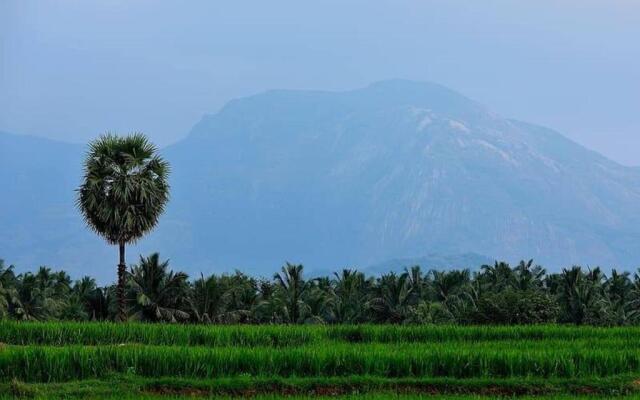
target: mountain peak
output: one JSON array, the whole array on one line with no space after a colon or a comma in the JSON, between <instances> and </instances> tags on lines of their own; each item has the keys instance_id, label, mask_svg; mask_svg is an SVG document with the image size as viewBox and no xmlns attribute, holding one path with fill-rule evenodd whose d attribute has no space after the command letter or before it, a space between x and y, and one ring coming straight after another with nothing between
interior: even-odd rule
<instances>
[{"instance_id":1,"label":"mountain peak","mask_svg":"<svg viewBox=\"0 0 640 400\"><path fill-rule=\"evenodd\" d=\"M160 251L192 272L213 272L238 267L258 275L288 260L301 262L311 269L336 269L345 265L362 266L424 254L484 254L495 259L514 260L532 258L550 268L580 264L631 267L640 259L640 249L633 245L640 236L640 170L621 166L583 148L550 129L501 118L474 101L438 84L393 79L350 91L271 91L230 102L223 110L198 122L187 139L163 150L172 167L172 200L157 229L132 252ZM19 141L15 148L1 147L8 154L0 159L0 180L13 191L0 202L6 235L0 235L1 256L24 265L48 262L79 270L88 254L105 254L110 250L85 229L72 203L78 180L82 150L74 146L58 149L46 143L37 146ZM35 154L40 163L39 169L29 168ZM32 232L46 232L36 237L28 235Z\"/></svg>"},{"instance_id":2,"label":"mountain peak","mask_svg":"<svg viewBox=\"0 0 640 400\"><path fill-rule=\"evenodd\" d=\"M270 90L251 96L235 99L227 103L218 114L205 117L191 132L200 137L206 137L205 131L214 131L216 125L242 124L242 120L249 114L264 121L271 121L285 130L298 125L323 125L330 121L360 114L372 113L377 114L399 110L424 109L443 118L473 124L477 122L494 120L497 116L478 103L444 86L435 83L396 79L376 82L363 88L345 91L294 90Z\"/></svg>"},{"instance_id":3,"label":"mountain peak","mask_svg":"<svg viewBox=\"0 0 640 400\"><path fill-rule=\"evenodd\" d=\"M194 143L184 142L170 151L177 163L195 164L202 173L176 176L175 188L184 188L184 203L178 207L198 209L197 225L203 227L221 224L227 228L220 253L215 256L222 265L240 259L242 265L250 265L257 259L278 263L289 257L314 267L341 264L361 265L428 252L447 254L477 253L508 260L534 258L553 267L582 263L630 265L633 257L622 243L640 235L640 183L638 171L613 164L551 130L502 118L471 99L436 83L391 79L350 91L272 91L239 100L194 128ZM185 195L198 186L208 187L208 194ZM194 208L192 199L204 199ZM243 251L245 245L252 249L252 255ZM205 241L194 247L206 248Z\"/></svg>"}]
</instances>

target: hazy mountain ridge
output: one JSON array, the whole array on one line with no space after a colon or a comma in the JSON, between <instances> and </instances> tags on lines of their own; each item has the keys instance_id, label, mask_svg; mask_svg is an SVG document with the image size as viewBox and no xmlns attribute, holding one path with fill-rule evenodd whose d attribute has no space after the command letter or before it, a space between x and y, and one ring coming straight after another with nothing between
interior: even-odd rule
<instances>
[{"instance_id":1,"label":"hazy mountain ridge","mask_svg":"<svg viewBox=\"0 0 640 400\"><path fill-rule=\"evenodd\" d=\"M505 258L536 257L539 261L561 266L572 263L633 264L636 256L630 245L638 236L639 176L636 170L618 165L548 129L501 118L480 105L438 85L391 80L350 92L273 91L232 102L218 114L202 120L185 141L167 150L170 157L208 166L202 174L178 179L184 186L192 178L220 194L211 210L235 210L240 214L226 213L215 216L201 213L203 225L221 224L231 229L222 248L229 249L229 258L235 257L246 243L256 253L247 255L243 264L259 253L272 260L288 253L293 259L322 264L367 264L386 259L431 252L450 254L473 252ZM195 147L202 153L198 160L192 159ZM211 193L196 198L210 200ZM229 178L234 184L221 184ZM206 248L205 242L195 247Z\"/></svg>"},{"instance_id":2,"label":"hazy mountain ridge","mask_svg":"<svg viewBox=\"0 0 640 400\"><path fill-rule=\"evenodd\" d=\"M379 275L392 271L399 274L414 266L420 266L423 271L434 270L471 268L473 270L477 270L483 265L492 265L496 261L492 258L472 253L466 253L464 254L452 255L430 254L424 256L394 259L375 264L368 267L366 272Z\"/></svg>"},{"instance_id":3,"label":"hazy mountain ridge","mask_svg":"<svg viewBox=\"0 0 640 400\"><path fill-rule=\"evenodd\" d=\"M73 191L80 181L81 171L80 164L84 151L82 146L32 136L11 134L0 131L0 185L3 189L3 194L0 198L0 255L8 262L15 262L33 267L46 262L52 265L60 265L68 261L90 260L95 256L84 250L78 254L73 254L74 247L80 245L85 234L83 224L75 209Z\"/></svg>"},{"instance_id":4,"label":"hazy mountain ridge","mask_svg":"<svg viewBox=\"0 0 640 400\"><path fill-rule=\"evenodd\" d=\"M640 254L635 245L640 237L640 169L621 166L546 128L502 118L479 104L439 85L404 81L387 81L349 92L289 91L277 90L229 102L219 113L203 117L186 139L163 150L172 165L172 199L157 231L133 251L158 250L191 272L238 268L267 274L286 260L304 263L315 269L338 269L348 265L369 265L417 254L455 254L476 253L511 260L530 258L553 267L577 263L634 268ZM73 250L88 260L99 239L89 246ZM78 174L80 154L68 167ZM36 245L56 251L43 237ZM0 251L12 241L6 236Z\"/></svg>"}]
</instances>

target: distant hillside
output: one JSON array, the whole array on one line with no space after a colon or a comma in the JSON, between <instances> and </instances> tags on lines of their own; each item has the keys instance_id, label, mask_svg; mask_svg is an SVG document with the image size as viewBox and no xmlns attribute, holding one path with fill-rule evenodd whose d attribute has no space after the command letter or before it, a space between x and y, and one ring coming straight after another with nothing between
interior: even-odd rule
<instances>
[{"instance_id":1,"label":"distant hillside","mask_svg":"<svg viewBox=\"0 0 640 400\"><path fill-rule=\"evenodd\" d=\"M496 261L492 258L472 253L466 253L468 254L452 255L430 254L426 256L411 258L402 258L390 260L384 262L369 266L363 270L368 274L378 275L391 272L401 273L414 266L420 266L423 271L436 270L464 269L477 270L483 265L492 265Z\"/></svg>"},{"instance_id":2,"label":"distant hillside","mask_svg":"<svg viewBox=\"0 0 640 400\"><path fill-rule=\"evenodd\" d=\"M99 258L92 249L84 247L88 236L74 205L74 190L78 185L80 177L80 164L83 154L82 146L22 135L16 135L0 132L0 183L3 193L0 197L0 257L11 263L31 267L47 263L54 266L85 265Z\"/></svg>"},{"instance_id":3,"label":"distant hillside","mask_svg":"<svg viewBox=\"0 0 640 400\"><path fill-rule=\"evenodd\" d=\"M576 263L633 268L640 262L640 169L621 166L549 129L502 118L481 105L439 85L405 81L387 81L349 92L273 91L229 102L218 114L205 116L185 139L163 151L172 164L172 200L158 230L128 254L158 250L176 266L192 273L240 269L259 274L270 273L284 261L303 262L312 270L337 270L345 266L365 266L421 254L481 254L505 260L528 258L552 268ZM63 264L77 274L90 268L101 270L110 280L116 253L84 228L72 205L80 171L81 147L0 133L0 184L9 191L0 199L0 256L10 262Z\"/></svg>"},{"instance_id":4,"label":"distant hillside","mask_svg":"<svg viewBox=\"0 0 640 400\"><path fill-rule=\"evenodd\" d=\"M414 254L455 254L476 253L509 260L528 258L556 267L576 263L634 266L640 255L636 243L640 236L640 175L637 170L618 165L548 129L503 118L459 94L436 84L389 80L350 92L277 91L232 101L217 114L203 118L186 140L166 150L175 165L174 197L170 210L170 218L187 234L190 261L197 265L243 265L263 268L290 259L324 269L339 265L366 265Z\"/></svg>"}]
</instances>

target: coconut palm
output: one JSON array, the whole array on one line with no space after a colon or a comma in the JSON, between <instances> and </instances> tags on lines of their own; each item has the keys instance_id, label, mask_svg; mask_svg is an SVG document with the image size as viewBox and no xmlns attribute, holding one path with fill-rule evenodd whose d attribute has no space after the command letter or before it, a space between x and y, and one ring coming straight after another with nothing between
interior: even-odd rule
<instances>
[{"instance_id":1,"label":"coconut palm","mask_svg":"<svg viewBox=\"0 0 640 400\"><path fill-rule=\"evenodd\" d=\"M276 283L277 293L275 297L280 299L282 303L284 320L289 323L296 323L300 322L301 317L306 307L304 300L305 292L308 287L307 283L303 280L303 266L287 263L282 268L282 273L274 275L274 279Z\"/></svg>"},{"instance_id":2,"label":"coconut palm","mask_svg":"<svg viewBox=\"0 0 640 400\"><path fill-rule=\"evenodd\" d=\"M620 273L616 269L612 269L610 278L604 284L605 295L608 300L609 309L609 313L613 322L619 325L624 325L630 323L634 316L633 309L631 306L633 285L629 277L629 272L624 272Z\"/></svg>"},{"instance_id":3,"label":"coconut palm","mask_svg":"<svg viewBox=\"0 0 640 400\"><path fill-rule=\"evenodd\" d=\"M505 289L514 285L515 281L514 273L508 263L495 261L494 265L485 265L481 266L482 273L480 275L481 281L494 291L500 291Z\"/></svg>"},{"instance_id":4,"label":"coconut palm","mask_svg":"<svg viewBox=\"0 0 640 400\"><path fill-rule=\"evenodd\" d=\"M378 321L389 323L401 323L408 319L411 311L413 296L408 274L403 274L399 276L392 272L391 273L383 275L378 279L378 284L376 288L376 293L371 301L371 309L376 313Z\"/></svg>"},{"instance_id":5,"label":"coconut palm","mask_svg":"<svg viewBox=\"0 0 640 400\"><path fill-rule=\"evenodd\" d=\"M433 270L431 273L433 277L432 282L435 300L439 301L446 304L449 300L462 294L468 286L470 282L470 272L467 268L463 270L439 271Z\"/></svg>"},{"instance_id":6,"label":"coconut palm","mask_svg":"<svg viewBox=\"0 0 640 400\"><path fill-rule=\"evenodd\" d=\"M141 256L139 265L132 267L129 279L129 295L132 305L132 319L142 321L160 321L169 322L186 321L191 316L185 310L189 309L187 298L189 289L188 282L188 276L182 272L173 272L168 269L169 261L161 262L157 252L146 258Z\"/></svg>"},{"instance_id":7,"label":"coconut palm","mask_svg":"<svg viewBox=\"0 0 640 400\"><path fill-rule=\"evenodd\" d=\"M418 303L426 298L428 293L428 281L422 272L421 267L417 265L410 268L405 268L404 274L407 278L407 282L411 290L411 294L413 298L413 302L417 304Z\"/></svg>"},{"instance_id":8,"label":"coconut palm","mask_svg":"<svg viewBox=\"0 0 640 400\"><path fill-rule=\"evenodd\" d=\"M0 259L0 318L5 317L8 315L11 308L18 300L18 294L16 288L17 281L13 270L14 268L11 264L9 267L5 267L4 260Z\"/></svg>"},{"instance_id":9,"label":"coconut palm","mask_svg":"<svg viewBox=\"0 0 640 400\"><path fill-rule=\"evenodd\" d=\"M308 287L305 292L305 296L303 300L306 306L305 309L305 314L303 318L303 323L322 323L333 319L333 307L335 296L334 294L331 280L327 277L319 277L308 282Z\"/></svg>"},{"instance_id":10,"label":"coconut palm","mask_svg":"<svg viewBox=\"0 0 640 400\"><path fill-rule=\"evenodd\" d=\"M538 265L533 266L533 259L526 262L522 260L517 267L514 268L514 273L515 287L520 290L540 289L543 285L543 279L546 274L546 270Z\"/></svg>"},{"instance_id":11,"label":"coconut palm","mask_svg":"<svg viewBox=\"0 0 640 400\"><path fill-rule=\"evenodd\" d=\"M193 284L191 300L191 306L194 319L198 322L207 323L218 322L218 316L224 312L225 302L225 295L228 289L215 274L205 278L202 273L200 278L196 280Z\"/></svg>"},{"instance_id":12,"label":"coconut palm","mask_svg":"<svg viewBox=\"0 0 640 400\"><path fill-rule=\"evenodd\" d=\"M596 268L585 273L580 266L575 266L570 269L563 269L558 290L558 302L564 313L563 322L570 322L578 325L583 324L605 324L609 323L608 300L605 295L602 284L605 278L600 269Z\"/></svg>"},{"instance_id":13,"label":"coconut palm","mask_svg":"<svg viewBox=\"0 0 640 400\"><path fill-rule=\"evenodd\" d=\"M369 293L373 282L366 279L364 274L355 270L347 269L343 269L341 274L334 273L334 294L335 298L332 304L333 308L333 319L339 323L361 323L366 321L367 317L367 312L370 306L369 301Z\"/></svg>"},{"instance_id":14,"label":"coconut palm","mask_svg":"<svg viewBox=\"0 0 640 400\"><path fill-rule=\"evenodd\" d=\"M57 319L61 317L66 306L70 290L69 285L69 277L64 271L52 272L50 268L41 266L35 274L31 273L22 274L18 276L17 293L17 300L14 310L15 318L23 320L42 320Z\"/></svg>"},{"instance_id":15,"label":"coconut palm","mask_svg":"<svg viewBox=\"0 0 640 400\"><path fill-rule=\"evenodd\" d=\"M238 271L234 274L218 276L214 275L207 277L202 276L193 283L190 298L192 319L198 322L207 323L233 323L248 322L251 312L257 301L257 285L254 279Z\"/></svg>"},{"instance_id":16,"label":"coconut palm","mask_svg":"<svg viewBox=\"0 0 640 400\"><path fill-rule=\"evenodd\" d=\"M110 244L119 246L118 280L117 285L118 309L118 319L122 321L126 320L124 295L126 270L125 255L125 245L134 242L153 229L163 211L169 197L169 186L167 180L170 166L157 153L157 148L142 134L136 133L124 137L108 134L102 136L89 145L89 151L84 162L84 180L78 191L77 204L90 228L100 235Z\"/></svg>"},{"instance_id":17,"label":"coconut palm","mask_svg":"<svg viewBox=\"0 0 640 400\"><path fill-rule=\"evenodd\" d=\"M107 298L105 294L106 290L97 286L95 279L85 276L80 280L76 281L71 290L69 302L67 310L67 319L102 320L107 319L108 315L108 309Z\"/></svg>"}]
</instances>

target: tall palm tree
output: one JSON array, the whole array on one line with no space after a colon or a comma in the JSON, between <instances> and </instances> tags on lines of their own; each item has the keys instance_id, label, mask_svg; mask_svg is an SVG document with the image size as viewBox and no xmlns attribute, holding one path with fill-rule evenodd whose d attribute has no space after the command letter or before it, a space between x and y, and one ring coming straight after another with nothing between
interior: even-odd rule
<instances>
[{"instance_id":1,"label":"tall palm tree","mask_svg":"<svg viewBox=\"0 0 640 400\"><path fill-rule=\"evenodd\" d=\"M157 149L143 134L136 133L122 137L107 133L91 143L84 164L84 180L78 191L79 195L77 203L89 227L104 238L108 243L119 246L118 280L117 285L118 309L118 319L122 321L126 320L124 291L126 270L125 253L125 245L134 242L150 231L156 224L168 200L169 194L168 175L170 166L157 153Z\"/></svg>"}]
</instances>

